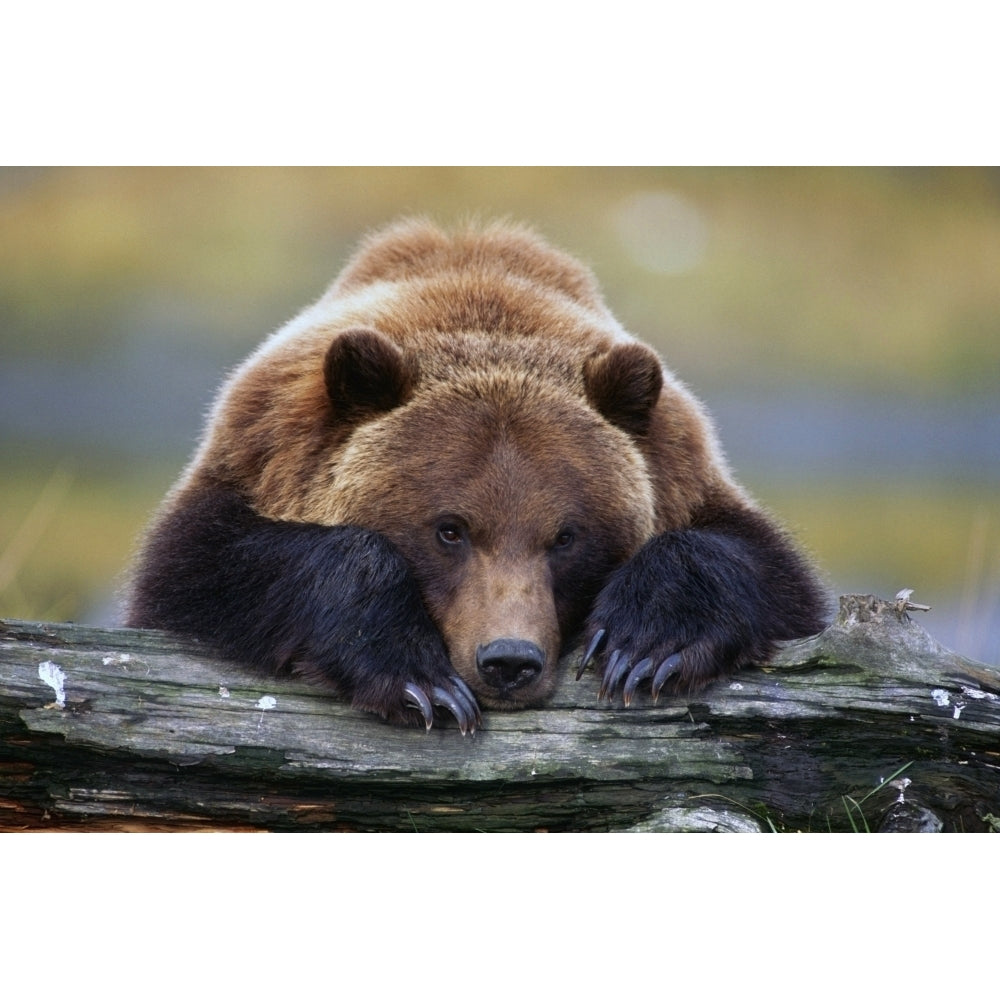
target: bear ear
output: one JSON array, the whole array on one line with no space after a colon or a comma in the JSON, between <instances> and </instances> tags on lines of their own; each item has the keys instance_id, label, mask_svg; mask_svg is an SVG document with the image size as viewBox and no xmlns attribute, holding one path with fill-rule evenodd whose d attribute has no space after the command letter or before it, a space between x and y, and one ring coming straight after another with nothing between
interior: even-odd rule
<instances>
[{"instance_id":1,"label":"bear ear","mask_svg":"<svg viewBox=\"0 0 1000 1000\"><path fill-rule=\"evenodd\" d=\"M324 372L326 386L336 419L353 422L365 420L399 406L410 397L412 390L412 379L401 350L379 333L366 329L356 329L339 334L332 342L326 354Z\"/></svg>"},{"instance_id":2,"label":"bear ear","mask_svg":"<svg viewBox=\"0 0 1000 1000\"><path fill-rule=\"evenodd\" d=\"M585 363L584 376L586 396L591 405L611 423L633 435L642 435L647 431L653 408L659 398L663 383L663 375L660 361L653 351L639 343L618 344L608 352L591 358Z\"/></svg>"}]
</instances>

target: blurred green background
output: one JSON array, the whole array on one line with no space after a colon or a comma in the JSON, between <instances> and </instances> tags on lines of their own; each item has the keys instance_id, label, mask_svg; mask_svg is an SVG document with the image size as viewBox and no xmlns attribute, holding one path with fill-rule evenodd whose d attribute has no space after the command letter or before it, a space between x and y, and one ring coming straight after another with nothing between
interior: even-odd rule
<instances>
[{"instance_id":1,"label":"blurred green background","mask_svg":"<svg viewBox=\"0 0 1000 1000\"><path fill-rule=\"evenodd\" d=\"M143 524L190 454L216 385L264 336L321 293L364 232L403 213L428 214L446 223L474 215L522 220L593 266L612 309L628 328L653 344L711 409L737 476L814 552L834 590L893 594L905 586L934 611L919 619L937 638L964 653L996 664L1000 652L1000 171L988 169L332 168L56 169L8 168L0 177L0 616L112 623L117 613L116 589Z\"/></svg>"}]
</instances>

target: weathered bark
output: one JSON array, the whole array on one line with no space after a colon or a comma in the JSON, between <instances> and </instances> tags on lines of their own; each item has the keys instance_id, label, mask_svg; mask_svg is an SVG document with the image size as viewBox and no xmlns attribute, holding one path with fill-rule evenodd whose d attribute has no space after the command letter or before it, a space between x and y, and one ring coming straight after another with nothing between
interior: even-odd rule
<instances>
[{"instance_id":1,"label":"weathered bark","mask_svg":"<svg viewBox=\"0 0 1000 1000\"><path fill-rule=\"evenodd\" d=\"M155 633L14 622L0 623L0 829L529 830L768 830L935 829L975 831L997 828L1000 815L1000 670L962 658L935 643L896 603L855 596L842 598L840 620L816 639L786 645L769 667L745 671L691 698L637 699L630 709L599 702L593 673L576 682L570 669L548 708L509 714L487 713L482 730L464 739L455 727L398 729L356 711L299 682L261 677L208 657L200 647Z\"/></svg>"}]
</instances>

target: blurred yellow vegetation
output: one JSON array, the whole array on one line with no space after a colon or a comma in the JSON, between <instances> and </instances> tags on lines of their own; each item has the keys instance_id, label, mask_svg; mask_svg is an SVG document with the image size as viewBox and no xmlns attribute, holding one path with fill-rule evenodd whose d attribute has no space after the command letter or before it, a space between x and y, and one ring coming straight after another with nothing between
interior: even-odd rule
<instances>
[{"instance_id":1,"label":"blurred yellow vegetation","mask_svg":"<svg viewBox=\"0 0 1000 1000\"><path fill-rule=\"evenodd\" d=\"M217 304L245 325L250 341L267 331L252 326L263 305L318 296L362 232L409 211L452 221L474 214L510 216L530 223L593 264L622 320L685 364L736 364L763 351L780 351L784 365L851 381L918 382L929 390L959 391L964 379L981 388L984 366L1000 364L1000 174L984 170L541 168L197 168L93 169L53 171L0 197L1 344L13 350L18 332L73 340L72 317L92 303L122 302L138 285L162 290L165 295ZM668 191L688 201L705 221L707 246L699 267L666 277L628 257L615 235L615 215L630 194Z\"/></svg>"},{"instance_id":2,"label":"blurred yellow vegetation","mask_svg":"<svg viewBox=\"0 0 1000 1000\"><path fill-rule=\"evenodd\" d=\"M142 470L142 475L110 470L90 472L67 460L48 472L39 467L14 470L0 466L3 483L3 502L0 506L0 613L2 617L41 620L89 620L114 617L118 592L134 545L144 525L176 471Z\"/></svg>"}]
</instances>

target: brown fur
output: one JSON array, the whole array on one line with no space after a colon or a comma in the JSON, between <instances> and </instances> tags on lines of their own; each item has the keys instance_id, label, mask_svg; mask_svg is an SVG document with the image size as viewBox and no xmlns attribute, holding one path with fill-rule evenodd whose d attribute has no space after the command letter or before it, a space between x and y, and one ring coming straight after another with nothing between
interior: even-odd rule
<instances>
[{"instance_id":1,"label":"brown fur","mask_svg":"<svg viewBox=\"0 0 1000 1000\"><path fill-rule=\"evenodd\" d=\"M327 523L340 521L329 500L337 453L355 428L333 420L316 402L324 396L324 356L336 334L359 327L373 329L397 345L416 372L414 394L426 397L461 377L472 396L503 380L533 380L555 397L585 399L584 370L592 370L625 335L597 297L596 282L580 265L519 228L500 226L462 234L453 253L445 235L423 221L397 225L381 236L370 238L320 303L338 306L345 298L375 287L377 293L288 341L266 344L237 372L216 408L210 440L198 458L197 469L220 470L250 491L257 511L269 516ZM656 494L654 521L657 531L685 523L709 486L733 486L721 462L709 421L698 403L672 378L662 388L648 434L638 442L644 472ZM636 452L631 440L620 441L626 452ZM636 343L629 351L652 352Z\"/></svg>"},{"instance_id":2,"label":"brown fur","mask_svg":"<svg viewBox=\"0 0 1000 1000\"><path fill-rule=\"evenodd\" d=\"M207 437L161 516L175 514L212 488L233 489L267 520L373 528L397 547L416 576L426 608L444 638L453 667L484 703L502 707L540 702L552 691L561 641L578 628L603 580L653 536L752 505L730 478L706 413L647 348L631 338L608 312L588 269L523 229L502 224L463 230L450 236L420 220L404 222L368 239L321 300L264 344L231 378L216 404ZM509 634L535 643L546 656L538 683L499 699L476 674L476 648ZM577 551L590 553L585 564L571 564L560 542L572 534ZM462 534L464 549L442 542L442 527Z\"/></svg>"}]
</instances>

